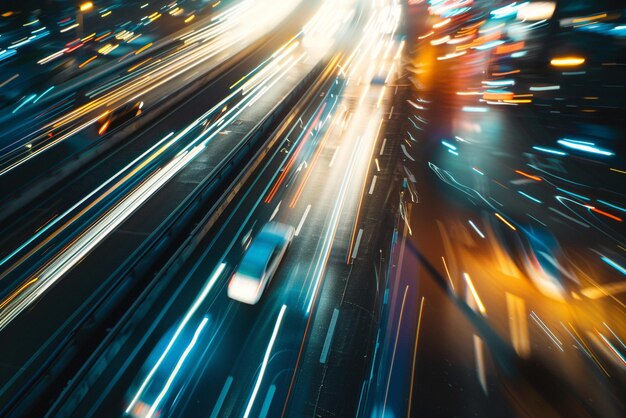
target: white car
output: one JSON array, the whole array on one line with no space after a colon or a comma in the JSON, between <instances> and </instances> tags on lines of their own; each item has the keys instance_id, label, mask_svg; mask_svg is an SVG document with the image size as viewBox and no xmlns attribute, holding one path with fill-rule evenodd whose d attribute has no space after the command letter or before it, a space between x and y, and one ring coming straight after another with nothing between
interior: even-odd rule
<instances>
[{"instance_id":1,"label":"white car","mask_svg":"<svg viewBox=\"0 0 626 418\"><path fill-rule=\"evenodd\" d=\"M237 270L232 277L228 286L228 296L232 299L251 305L256 304L275 273L294 235L294 230L292 226L274 222L270 222L264 226L253 240L243 258Z\"/></svg>"}]
</instances>

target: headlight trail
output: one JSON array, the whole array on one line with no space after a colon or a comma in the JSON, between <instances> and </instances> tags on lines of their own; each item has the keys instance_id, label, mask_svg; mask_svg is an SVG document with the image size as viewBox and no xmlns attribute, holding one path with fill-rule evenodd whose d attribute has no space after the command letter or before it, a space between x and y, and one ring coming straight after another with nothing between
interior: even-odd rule
<instances>
[{"instance_id":1,"label":"headlight trail","mask_svg":"<svg viewBox=\"0 0 626 418\"><path fill-rule=\"evenodd\" d=\"M123 179L129 180L141 172L145 177L138 185L127 191L113 206L104 209L95 222L87 227L62 248L57 254L49 254L50 259L27 278L8 296L0 304L0 331L16 317L40 297L136 211L141 206L201 153L208 143L224 130L247 108L283 79L295 65L310 56L306 48L295 50L291 45L300 42L293 39L281 48L266 65L269 69L260 76L256 75L180 132L167 140L162 146L156 149L134 167L132 172ZM186 146L171 159L158 166L153 173L143 173L142 169L151 161L160 156L166 157L169 149L180 140L187 141ZM192 136L195 129L201 129L204 121L209 117L222 110L228 104L228 110L224 112L206 129ZM26 248L41 236L32 237L1 262L5 263ZM125 190L126 181L120 181L105 191L105 196L116 190ZM319 29L315 26L305 31L305 36L317 36ZM23 257L6 270L5 275L23 262L28 257ZM48 241L44 241L27 255L33 256ZM61 227L66 229L72 222ZM103 191L104 186L97 189Z\"/></svg>"},{"instance_id":2,"label":"headlight trail","mask_svg":"<svg viewBox=\"0 0 626 418\"><path fill-rule=\"evenodd\" d=\"M194 69L220 56L223 60L231 57L273 28L298 4L298 0L281 1L265 0L255 2L244 0L218 16L214 17L210 24L181 36L179 40L183 44L173 51L167 51L162 56L157 55L152 63L137 71L118 78L88 92L86 96L90 101L39 128L34 132L17 141L32 144L27 153L20 147L1 158L0 177L24 163L91 126L105 111L111 112L127 103L135 101L181 78L186 74L192 74ZM47 136L48 131L56 134L52 139ZM247 23L254 20L254 26ZM270 14L267 10L274 10Z\"/></svg>"}]
</instances>

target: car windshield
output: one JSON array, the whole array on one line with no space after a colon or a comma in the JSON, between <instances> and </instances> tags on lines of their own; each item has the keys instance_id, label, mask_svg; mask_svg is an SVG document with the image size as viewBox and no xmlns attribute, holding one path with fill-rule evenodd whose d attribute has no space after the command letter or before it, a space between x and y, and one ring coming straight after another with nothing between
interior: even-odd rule
<instances>
[{"instance_id":1,"label":"car windshield","mask_svg":"<svg viewBox=\"0 0 626 418\"><path fill-rule=\"evenodd\" d=\"M259 236L251 245L244 257L239 268L239 273L246 276L259 279L262 277L275 246L275 244Z\"/></svg>"}]
</instances>

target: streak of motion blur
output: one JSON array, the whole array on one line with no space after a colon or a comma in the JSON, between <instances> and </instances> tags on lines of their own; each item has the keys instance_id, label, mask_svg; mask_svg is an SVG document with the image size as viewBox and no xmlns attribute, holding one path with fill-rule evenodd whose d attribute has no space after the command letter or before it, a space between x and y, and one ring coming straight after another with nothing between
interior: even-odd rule
<instances>
[{"instance_id":1,"label":"streak of motion blur","mask_svg":"<svg viewBox=\"0 0 626 418\"><path fill-rule=\"evenodd\" d=\"M626 159L626 6L619 0L164 0L32 1L0 4L0 342L0 416L252 417L438 417L469 416L626 417Z\"/></svg>"}]
</instances>

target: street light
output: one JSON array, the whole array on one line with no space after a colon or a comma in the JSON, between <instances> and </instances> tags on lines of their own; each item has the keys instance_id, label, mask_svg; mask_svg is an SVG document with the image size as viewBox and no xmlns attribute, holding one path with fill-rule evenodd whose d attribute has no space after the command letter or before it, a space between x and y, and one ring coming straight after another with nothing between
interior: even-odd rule
<instances>
[{"instance_id":1,"label":"street light","mask_svg":"<svg viewBox=\"0 0 626 418\"><path fill-rule=\"evenodd\" d=\"M80 4L79 7L78 6L76 21L78 25L77 28L77 35L79 39L82 38L83 29L83 13L88 11L92 9L93 7L93 3L91 2L87 2Z\"/></svg>"}]
</instances>

